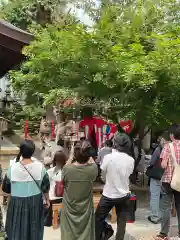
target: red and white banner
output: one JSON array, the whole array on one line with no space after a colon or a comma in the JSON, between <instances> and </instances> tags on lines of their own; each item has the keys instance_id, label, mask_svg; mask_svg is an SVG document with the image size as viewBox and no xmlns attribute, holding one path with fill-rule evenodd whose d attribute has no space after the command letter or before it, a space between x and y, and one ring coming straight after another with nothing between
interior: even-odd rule
<instances>
[{"instance_id":1,"label":"red and white banner","mask_svg":"<svg viewBox=\"0 0 180 240\"><path fill-rule=\"evenodd\" d=\"M120 125L124 130L125 132L129 134L132 130L133 126L133 122L130 120L126 120L128 121L122 121L121 120Z\"/></svg>"},{"instance_id":2,"label":"red and white banner","mask_svg":"<svg viewBox=\"0 0 180 240\"><path fill-rule=\"evenodd\" d=\"M115 124L109 123L106 121L100 118L100 117L95 116L90 118L87 117L82 120L79 125L79 127L84 129L85 135L85 136L87 139L91 136L92 132L93 131L95 130L97 144L100 149L103 145L106 139L112 138L117 131L117 127ZM120 126L123 128L126 133L130 133L133 127L133 122L130 120L126 120L128 121L124 121L120 122Z\"/></svg>"}]
</instances>

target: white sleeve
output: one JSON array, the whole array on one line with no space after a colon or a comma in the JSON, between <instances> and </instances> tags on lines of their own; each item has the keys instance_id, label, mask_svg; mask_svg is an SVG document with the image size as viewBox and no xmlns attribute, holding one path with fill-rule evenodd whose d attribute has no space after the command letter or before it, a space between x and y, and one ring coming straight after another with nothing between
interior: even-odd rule
<instances>
[{"instance_id":1,"label":"white sleeve","mask_svg":"<svg viewBox=\"0 0 180 240\"><path fill-rule=\"evenodd\" d=\"M16 159L12 159L14 160L10 160L10 168L16 161Z\"/></svg>"},{"instance_id":2,"label":"white sleeve","mask_svg":"<svg viewBox=\"0 0 180 240\"><path fill-rule=\"evenodd\" d=\"M101 168L101 169L105 174L107 172L107 168L109 163L109 156L108 155L104 157L100 168Z\"/></svg>"},{"instance_id":3,"label":"white sleeve","mask_svg":"<svg viewBox=\"0 0 180 240\"><path fill-rule=\"evenodd\" d=\"M134 165L135 161L132 157L132 162L129 169L130 171L130 176L132 174L134 170Z\"/></svg>"}]
</instances>

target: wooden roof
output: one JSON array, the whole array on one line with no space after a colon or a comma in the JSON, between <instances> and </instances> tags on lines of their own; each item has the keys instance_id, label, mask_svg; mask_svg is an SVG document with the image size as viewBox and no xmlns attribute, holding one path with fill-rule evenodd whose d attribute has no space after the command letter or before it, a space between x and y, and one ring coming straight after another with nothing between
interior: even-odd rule
<instances>
[{"instance_id":1,"label":"wooden roof","mask_svg":"<svg viewBox=\"0 0 180 240\"><path fill-rule=\"evenodd\" d=\"M31 34L22 30L3 20L0 20L0 77L4 76L10 69L12 69L21 62L24 58L22 54L22 49L24 46L29 44L34 38Z\"/></svg>"}]
</instances>

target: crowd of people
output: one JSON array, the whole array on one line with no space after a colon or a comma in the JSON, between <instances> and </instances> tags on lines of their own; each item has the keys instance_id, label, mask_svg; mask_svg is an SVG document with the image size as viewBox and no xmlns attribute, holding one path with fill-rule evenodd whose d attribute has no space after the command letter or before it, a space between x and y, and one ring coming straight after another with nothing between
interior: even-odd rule
<instances>
[{"instance_id":1,"label":"crowd of people","mask_svg":"<svg viewBox=\"0 0 180 240\"><path fill-rule=\"evenodd\" d=\"M114 233L113 229L106 221L109 213L115 206L117 218L117 225L116 240L123 240L125 235L128 209L130 201L130 193L129 182L130 176L134 171L135 160L130 154L132 143L127 134L123 133L116 133L113 139L106 141L105 146L100 150L96 160L94 157L92 146L88 140L82 139L78 142L72 145L70 152L64 146L61 139L52 151L50 143L48 152L45 156L45 165L33 157L35 146L32 140L25 140L20 146L20 152L7 171L2 184L2 190L6 193L10 194L5 227L2 231L6 233L9 240L43 240L44 226L52 226L52 204L63 202L64 207L60 213L61 239L70 240L108 240ZM146 173L150 178L150 194L151 192L150 205L151 213L148 219L151 223L161 223L161 230L155 240L167 240L169 231L171 206L174 197L177 212L178 222L178 233L180 238L180 184L177 175L180 168L180 126L176 125L170 133L167 131L160 136L160 145L155 149L149 166ZM100 201L96 210L94 212L93 197L93 185L100 171L101 178L104 183L104 188ZM62 194L57 194L57 187L63 188ZM98 172L98 165L100 169Z\"/></svg>"}]
</instances>

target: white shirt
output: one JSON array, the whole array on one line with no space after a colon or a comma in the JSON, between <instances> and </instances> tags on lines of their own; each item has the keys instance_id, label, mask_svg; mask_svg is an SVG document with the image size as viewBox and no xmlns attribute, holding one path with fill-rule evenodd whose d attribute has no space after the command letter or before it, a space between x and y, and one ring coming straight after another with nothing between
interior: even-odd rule
<instances>
[{"instance_id":1,"label":"white shirt","mask_svg":"<svg viewBox=\"0 0 180 240\"><path fill-rule=\"evenodd\" d=\"M103 160L103 162L101 166L102 171L104 172L106 181L105 180L105 185L103 191L103 195L106 197L114 199L117 198L121 198L125 196L130 192L129 185L129 177L132 173L134 168L134 159L125 153L120 152L113 149L111 154L106 155Z\"/></svg>"},{"instance_id":2,"label":"white shirt","mask_svg":"<svg viewBox=\"0 0 180 240\"><path fill-rule=\"evenodd\" d=\"M108 147L104 147L100 149L98 153L98 157L97 158L96 163L99 163L101 165L105 156L108 154L110 154L112 152L112 148Z\"/></svg>"},{"instance_id":3,"label":"white shirt","mask_svg":"<svg viewBox=\"0 0 180 240\"><path fill-rule=\"evenodd\" d=\"M54 168L49 168L51 169L47 170L47 172L49 176L50 183L50 187L49 196L50 200L54 200L62 198L63 197L56 197L55 193L55 189L56 181L61 181L62 170L55 168L57 167L52 167Z\"/></svg>"}]
</instances>

